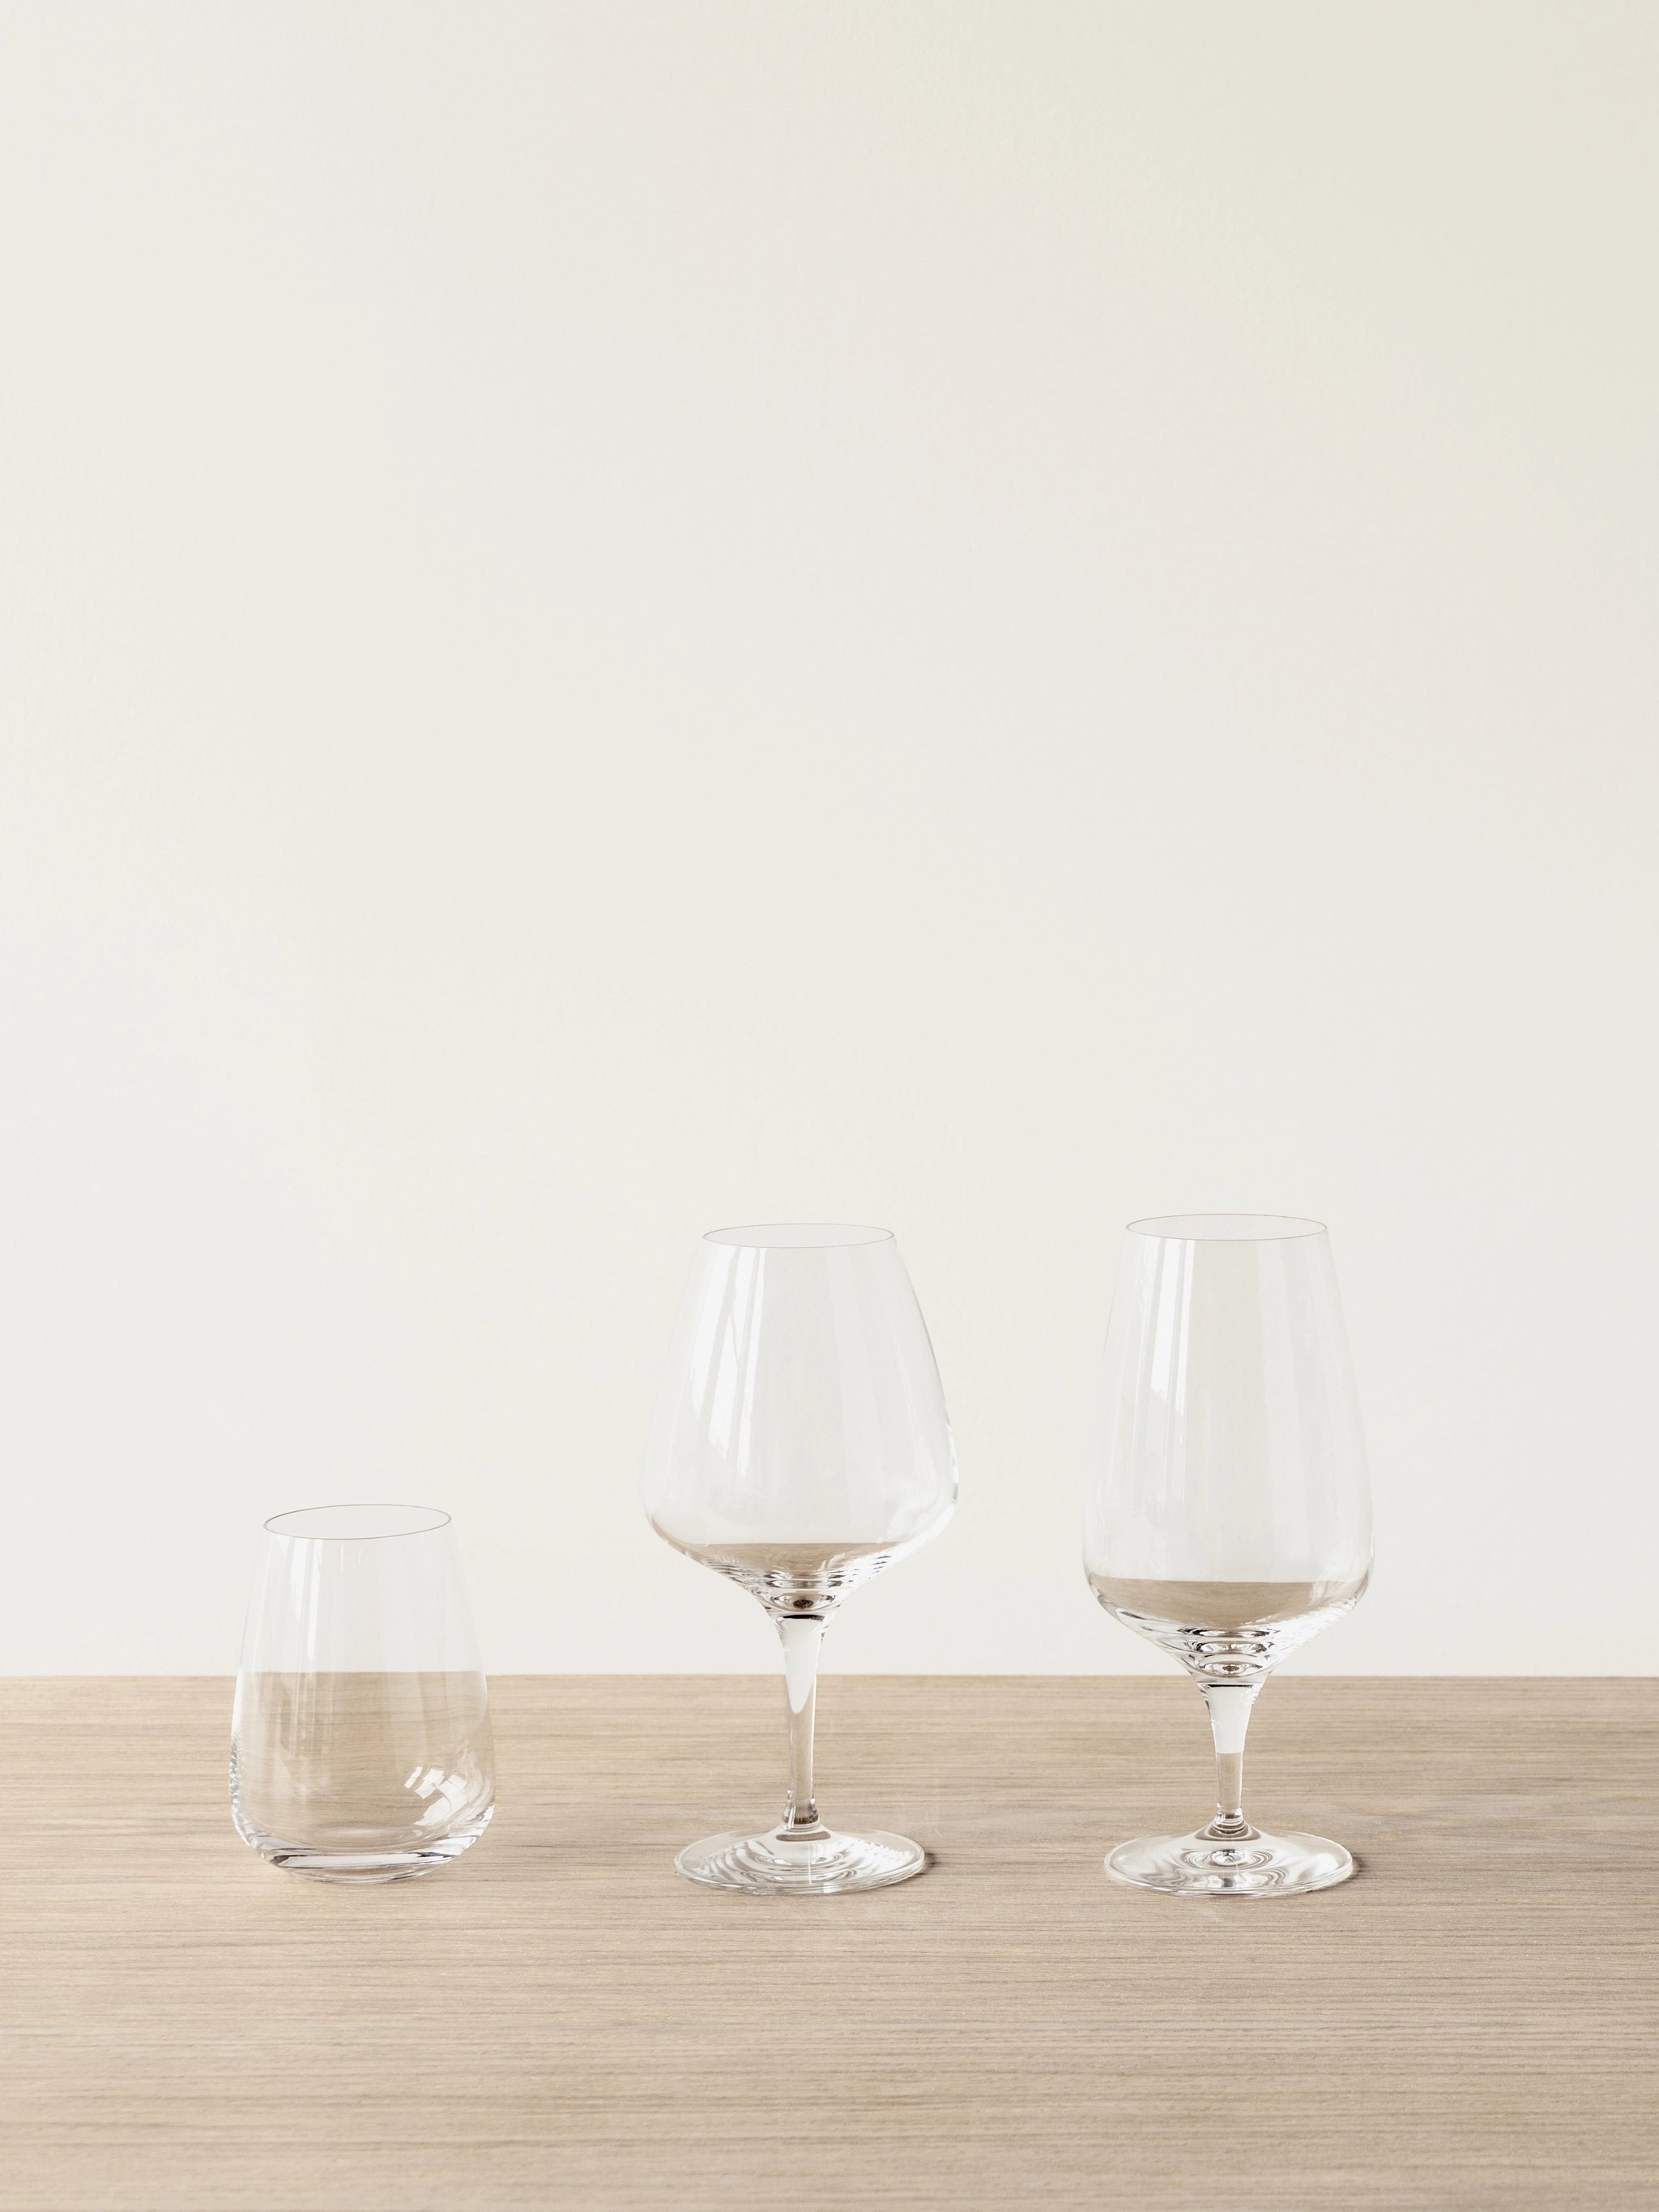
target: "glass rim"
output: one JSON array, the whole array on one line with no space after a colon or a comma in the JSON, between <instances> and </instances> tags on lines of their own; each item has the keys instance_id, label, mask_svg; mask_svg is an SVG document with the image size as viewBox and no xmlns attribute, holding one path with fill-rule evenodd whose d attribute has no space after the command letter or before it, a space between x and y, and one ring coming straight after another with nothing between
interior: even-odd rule
<instances>
[{"instance_id":1,"label":"glass rim","mask_svg":"<svg viewBox=\"0 0 1659 2212\"><path fill-rule=\"evenodd\" d=\"M1223 1243L1272 1243L1328 1235L1327 1224L1310 1218L1261 1213L1204 1212L1147 1217L1127 1223L1125 1232L1158 1241Z\"/></svg>"},{"instance_id":2,"label":"glass rim","mask_svg":"<svg viewBox=\"0 0 1659 2212\"><path fill-rule=\"evenodd\" d=\"M437 1508L376 1501L367 1501L287 1510L267 1519L263 1525L264 1532L287 1540L319 1542L374 1542L436 1533L451 1525L451 1515ZM377 1513L404 1516L413 1524L343 1531L323 1528L294 1528L283 1524L329 1516Z\"/></svg>"},{"instance_id":3,"label":"glass rim","mask_svg":"<svg viewBox=\"0 0 1659 2212\"><path fill-rule=\"evenodd\" d=\"M893 1231L875 1225L813 1222L742 1224L705 1231L702 1241L730 1248L771 1251L787 1250L817 1251L860 1248L895 1242Z\"/></svg>"}]
</instances>

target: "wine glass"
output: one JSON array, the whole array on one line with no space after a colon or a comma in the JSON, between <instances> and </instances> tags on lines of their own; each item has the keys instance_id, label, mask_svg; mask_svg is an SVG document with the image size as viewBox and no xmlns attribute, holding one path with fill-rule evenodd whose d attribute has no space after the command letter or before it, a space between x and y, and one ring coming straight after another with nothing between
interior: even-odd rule
<instances>
[{"instance_id":1,"label":"wine glass","mask_svg":"<svg viewBox=\"0 0 1659 2212\"><path fill-rule=\"evenodd\" d=\"M1194 1834L1124 1843L1105 1862L1116 1881L1182 1895L1276 1896L1318 1889L1347 1879L1354 1863L1341 1844L1304 1833L1262 1834L1242 1812L1243 1756L1250 1709L1268 1672L1290 1652L1350 1610L1366 1589L1371 1561L1370 1508L1362 1432L1328 1238L1320 1223L1278 1216L1206 1214L1139 1220L1126 1231L1109 1328L1087 1506L1085 1568L1107 1612L1181 1661L1197 1680L1209 1711L1218 1769L1218 1814Z\"/></svg>"},{"instance_id":2,"label":"wine glass","mask_svg":"<svg viewBox=\"0 0 1659 2212\"><path fill-rule=\"evenodd\" d=\"M812 1750L817 1668L826 1621L848 1595L943 1528L955 1504L957 1474L953 1442L929 1337L893 1235L883 1228L805 1223L716 1229L699 1243L646 1459L644 1502L653 1526L671 1545L749 1590L775 1623L782 1644L788 1730L788 1783L783 1816L773 1830L720 1834L687 1846L675 1861L682 1875L712 1886L773 1894L831 1894L891 1884L922 1871L925 1850L900 1835L834 1830L821 1821L813 1790Z\"/></svg>"},{"instance_id":3,"label":"wine glass","mask_svg":"<svg viewBox=\"0 0 1659 2212\"><path fill-rule=\"evenodd\" d=\"M234 1820L243 1839L277 1867L315 1879L340 1883L376 1883L421 1875L458 1857L482 1832L493 1814L493 1750L487 1698L449 1516L431 1508L357 1504L284 1512L266 1522L247 1620L233 1720L231 1796Z\"/></svg>"}]
</instances>

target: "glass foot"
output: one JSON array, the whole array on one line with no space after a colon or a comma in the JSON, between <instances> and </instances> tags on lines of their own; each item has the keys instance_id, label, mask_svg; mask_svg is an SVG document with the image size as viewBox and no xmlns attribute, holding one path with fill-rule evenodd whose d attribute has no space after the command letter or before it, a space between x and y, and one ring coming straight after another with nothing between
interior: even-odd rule
<instances>
[{"instance_id":1,"label":"glass foot","mask_svg":"<svg viewBox=\"0 0 1659 2212\"><path fill-rule=\"evenodd\" d=\"M1118 1882L1178 1895L1212 1897L1221 1895L1270 1896L1304 1893L1342 1882L1354 1872L1353 1858L1340 1844L1307 1833L1268 1834L1253 1832L1246 1838L1224 1841L1200 1832L1182 1837L1142 1838L1119 1845L1105 1860L1106 1872Z\"/></svg>"},{"instance_id":2,"label":"glass foot","mask_svg":"<svg viewBox=\"0 0 1659 2212\"><path fill-rule=\"evenodd\" d=\"M677 1869L690 1880L708 1885L763 1894L829 1895L886 1886L910 1878L924 1870L927 1856L920 1845L898 1835L874 1831L860 1837L825 1829L813 1838L786 1838L776 1832L751 1835L732 1832L709 1837L686 1847L675 1860Z\"/></svg>"}]
</instances>

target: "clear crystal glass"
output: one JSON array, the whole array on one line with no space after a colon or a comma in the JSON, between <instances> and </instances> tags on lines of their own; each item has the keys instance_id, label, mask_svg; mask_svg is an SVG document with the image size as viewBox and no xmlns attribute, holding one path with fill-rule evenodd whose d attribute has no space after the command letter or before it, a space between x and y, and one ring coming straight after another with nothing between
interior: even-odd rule
<instances>
[{"instance_id":1,"label":"clear crystal glass","mask_svg":"<svg viewBox=\"0 0 1659 2212\"><path fill-rule=\"evenodd\" d=\"M767 1893L824 1895L890 1884L921 1871L925 1851L903 1836L833 1829L820 1818L813 1790L812 1749L817 1662L826 1623L847 1595L942 1528L955 1504L957 1474L953 1443L931 1344L894 1237L881 1228L807 1224L720 1229L702 1238L689 1282L647 1457L644 1501L653 1527L671 1545L749 1591L773 1620L783 1645L789 1778L782 1818L768 1830L719 1834L686 1847L675 1863L688 1878L716 1886Z\"/></svg>"},{"instance_id":2,"label":"clear crystal glass","mask_svg":"<svg viewBox=\"0 0 1659 2212\"><path fill-rule=\"evenodd\" d=\"M1321 1224L1279 1216L1195 1215L1138 1221L1126 1231L1108 1334L1087 1505L1085 1567L1106 1611L1180 1661L1194 1677L1208 1708L1218 1770L1217 1816L1193 1834L1127 1842L1109 1855L1107 1870L1120 1881L1184 1895L1275 1896L1322 1888L1349 1876L1353 1861L1341 1844L1302 1832L1262 1833L1243 1813L1243 1758L1250 1709L1272 1667L1353 1606L1365 1589L1372 1560L1370 1496L1358 1410L1328 1238Z\"/></svg>"},{"instance_id":3,"label":"clear crystal glass","mask_svg":"<svg viewBox=\"0 0 1659 2212\"><path fill-rule=\"evenodd\" d=\"M480 1668L453 1528L446 1514L422 1507L360 1504L286 1512L266 1522L246 1625L233 1725L230 1796L235 1825L246 1841L278 1867L319 1880L371 1884L416 1875L453 1861L482 1833L493 1813L493 1751L485 1679Z\"/></svg>"}]
</instances>

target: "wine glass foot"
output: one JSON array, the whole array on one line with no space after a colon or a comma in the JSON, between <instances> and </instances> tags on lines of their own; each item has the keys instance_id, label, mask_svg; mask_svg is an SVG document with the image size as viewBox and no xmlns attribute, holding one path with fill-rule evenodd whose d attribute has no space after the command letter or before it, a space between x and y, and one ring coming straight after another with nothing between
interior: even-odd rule
<instances>
[{"instance_id":1,"label":"wine glass foot","mask_svg":"<svg viewBox=\"0 0 1659 2212\"><path fill-rule=\"evenodd\" d=\"M1107 1874L1121 1883L1183 1896L1212 1897L1228 1895L1261 1897L1304 1893L1340 1883L1354 1872L1354 1862L1344 1846L1328 1839L1296 1831L1281 1834L1255 1833L1237 1842L1222 1841L1200 1832L1181 1837L1141 1838L1118 1846L1105 1859Z\"/></svg>"},{"instance_id":2,"label":"wine glass foot","mask_svg":"<svg viewBox=\"0 0 1659 2212\"><path fill-rule=\"evenodd\" d=\"M734 1832L709 1837L686 1847L676 1858L677 1870L690 1880L710 1886L763 1894L830 1895L887 1886L915 1876L926 1868L927 1854L920 1845L899 1835L873 1830L861 1836L826 1830L813 1838L785 1838L775 1832L750 1835Z\"/></svg>"}]
</instances>

